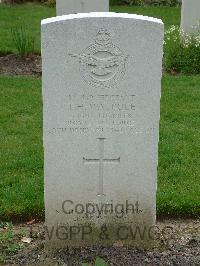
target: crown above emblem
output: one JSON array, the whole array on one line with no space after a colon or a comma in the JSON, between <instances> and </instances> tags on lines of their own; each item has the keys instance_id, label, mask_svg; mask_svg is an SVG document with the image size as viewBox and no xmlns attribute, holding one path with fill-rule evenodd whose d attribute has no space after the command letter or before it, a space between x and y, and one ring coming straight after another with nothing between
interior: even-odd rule
<instances>
[{"instance_id":1,"label":"crown above emblem","mask_svg":"<svg viewBox=\"0 0 200 266\"><path fill-rule=\"evenodd\" d=\"M100 45L106 45L112 43L111 38L111 34L105 29L100 29L97 34L95 40L96 43Z\"/></svg>"}]
</instances>

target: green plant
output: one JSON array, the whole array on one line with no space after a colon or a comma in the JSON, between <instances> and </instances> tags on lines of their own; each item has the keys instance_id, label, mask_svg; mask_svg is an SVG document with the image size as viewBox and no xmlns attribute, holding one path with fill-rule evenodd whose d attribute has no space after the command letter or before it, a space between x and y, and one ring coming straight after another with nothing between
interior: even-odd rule
<instances>
[{"instance_id":1,"label":"green plant","mask_svg":"<svg viewBox=\"0 0 200 266\"><path fill-rule=\"evenodd\" d=\"M94 266L106 266L109 265L105 262L106 261L101 258L97 257L95 261L95 262ZM89 266L92 264L86 263L82 263L82 266Z\"/></svg>"},{"instance_id":2,"label":"green plant","mask_svg":"<svg viewBox=\"0 0 200 266\"><path fill-rule=\"evenodd\" d=\"M33 53L34 49L34 38L29 35L28 31L25 26L21 26L13 28L11 28L11 32L13 43L19 55L24 56Z\"/></svg>"},{"instance_id":3,"label":"green plant","mask_svg":"<svg viewBox=\"0 0 200 266\"><path fill-rule=\"evenodd\" d=\"M47 0L46 2L45 0L45 5L47 5L49 7L55 7L56 5L56 0Z\"/></svg>"},{"instance_id":4,"label":"green plant","mask_svg":"<svg viewBox=\"0 0 200 266\"><path fill-rule=\"evenodd\" d=\"M29 233L27 229L22 228L20 231L19 235L22 237L28 237L29 235Z\"/></svg>"},{"instance_id":5,"label":"green plant","mask_svg":"<svg viewBox=\"0 0 200 266\"><path fill-rule=\"evenodd\" d=\"M9 256L16 253L19 250L24 247L23 243L20 243L20 236L19 236L14 232L13 225L10 223L1 223L0 226L0 252L1 250L0 259L0 263L3 263L6 259Z\"/></svg>"},{"instance_id":6,"label":"green plant","mask_svg":"<svg viewBox=\"0 0 200 266\"><path fill-rule=\"evenodd\" d=\"M199 74L200 72L200 32L195 34L187 34L182 31L176 26L171 26L170 29L165 32L164 52L164 66L166 71L173 73L195 74Z\"/></svg>"},{"instance_id":7,"label":"green plant","mask_svg":"<svg viewBox=\"0 0 200 266\"><path fill-rule=\"evenodd\" d=\"M148 5L157 6L176 6L180 4L180 1L176 0L111 0L110 3L112 5L118 5L123 4L133 6L133 5L144 6Z\"/></svg>"},{"instance_id":8,"label":"green plant","mask_svg":"<svg viewBox=\"0 0 200 266\"><path fill-rule=\"evenodd\" d=\"M38 2L42 3L45 1L43 0L2 0L3 3L8 4L21 4L29 2Z\"/></svg>"}]
</instances>

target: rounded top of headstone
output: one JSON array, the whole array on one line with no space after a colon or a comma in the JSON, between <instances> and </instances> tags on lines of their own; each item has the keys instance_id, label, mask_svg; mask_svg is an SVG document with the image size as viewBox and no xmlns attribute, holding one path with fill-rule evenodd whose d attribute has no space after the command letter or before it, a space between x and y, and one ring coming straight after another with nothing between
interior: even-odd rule
<instances>
[{"instance_id":1,"label":"rounded top of headstone","mask_svg":"<svg viewBox=\"0 0 200 266\"><path fill-rule=\"evenodd\" d=\"M44 25L52 23L65 21L74 19L91 18L118 18L133 19L143 21L152 22L158 24L163 24L162 20L156 18L145 16L133 14L123 13L105 12L92 12L90 13L82 13L66 15L48 18L41 21L41 25Z\"/></svg>"}]
</instances>

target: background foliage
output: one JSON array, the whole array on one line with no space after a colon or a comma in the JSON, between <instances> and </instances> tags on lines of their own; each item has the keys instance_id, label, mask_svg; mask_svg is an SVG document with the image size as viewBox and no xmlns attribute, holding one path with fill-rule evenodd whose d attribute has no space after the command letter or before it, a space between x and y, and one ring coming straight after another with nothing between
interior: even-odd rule
<instances>
[{"instance_id":1,"label":"background foliage","mask_svg":"<svg viewBox=\"0 0 200 266\"><path fill-rule=\"evenodd\" d=\"M167 6L175 6L179 5L181 0L110 0L110 4L113 5L137 5L142 6L149 5L162 6L160 5ZM45 3L50 6L54 6L56 0L5 0L2 2L10 4L19 3L32 2L36 2Z\"/></svg>"},{"instance_id":2,"label":"background foliage","mask_svg":"<svg viewBox=\"0 0 200 266\"><path fill-rule=\"evenodd\" d=\"M164 67L166 71L170 73L195 74L200 74L200 31L191 35L185 33L177 26L172 25L165 33L164 52Z\"/></svg>"},{"instance_id":3,"label":"background foliage","mask_svg":"<svg viewBox=\"0 0 200 266\"><path fill-rule=\"evenodd\" d=\"M178 0L112 0L109 2L113 5L125 4L130 5L140 5L138 6L152 5L161 6L159 5L168 6L176 6L181 2Z\"/></svg>"}]
</instances>

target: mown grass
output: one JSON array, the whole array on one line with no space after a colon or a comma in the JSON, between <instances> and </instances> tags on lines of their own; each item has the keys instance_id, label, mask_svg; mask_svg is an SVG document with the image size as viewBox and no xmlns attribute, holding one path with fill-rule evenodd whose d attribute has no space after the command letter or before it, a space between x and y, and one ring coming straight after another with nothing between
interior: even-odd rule
<instances>
[{"instance_id":1,"label":"mown grass","mask_svg":"<svg viewBox=\"0 0 200 266\"><path fill-rule=\"evenodd\" d=\"M45 18L55 16L56 12L54 8L50 8L46 6L42 5L34 4L28 3L30 4L16 5L10 6L1 4L0 7L0 54L13 53L17 52L12 40L11 29L20 26L25 25L29 33L35 40L35 52L40 54L40 21ZM110 11L116 12L129 13L134 13L139 14L161 18L165 24L167 28L171 25L179 25L180 21L180 8L172 7L141 7L115 6L111 6Z\"/></svg>"},{"instance_id":2,"label":"mown grass","mask_svg":"<svg viewBox=\"0 0 200 266\"><path fill-rule=\"evenodd\" d=\"M27 30L31 36L35 38L35 52L40 54L40 48L41 44L40 37L40 23L42 19L49 17L55 16L55 9L40 5L34 4L28 3L30 4L16 5L5 5L1 4L0 7L0 54L12 53L16 53L16 49L13 43L12 38L11 29L22 25L26 26Z\"/></svg>"},{"instance_id":3,"label":"mown grass","mask_svg":"<svg viewBox=\"0 0 200 266\"><path fill-rule=\"evenodd\" d=\"M159 157L159 164L157 206L158 214L165 215L185 216L189 215L193 216L198 215L200 216L200 136L200 110L199 106L200 98L200 76L178 76L174 77L168 76L163 79L161 107L161 111Z\"/></svg>"},{"instance_id":4,"label":"mown grass","mask_svg":"<svg viewBox=\"0 0 200 266\"><path fill-rule=\"evenodd\" d=\"M42 137L42 111L41 88L41 80L28 77L6 77L0 76L0 104L1 108L0 115L1 120L0 143L1 156L0 169L0 220L28 219L34 217L43 218L44 213L43 192L43 160ZM161 117L160 130L159 160L158 177L157 212L159 215L192 216L200 216L200 129L200 111L199 107L200 97L200 76L181 77L165 76L162 83Z\"/></svg>"},{"instance_id":5,"label":"mown grass","mask_svg":"<svg viewBox=\"0 0 200 266\"><path fill-rule=\"evenodd\" d=\"M31 217L32 215L41 216L43 215L43 161L42 138L42 111L41 88L41 80L32 78L4 77L0 77L0 125L0 187L0 218L10 218Z\"/></svg>"},{"instance_id":6,"label":"mown grass","mask_svg":"<svg viewBox=\"0 0 200 266\"><path fill-rule=\"evenodd\" d=\"M162 19L163 23L164 23L166 28L167 28L172 25L180 25L180 14L181 10L180 7L164 7L148 6L144 7L138 6L130 6L132 7L126 6L111 6L110 9L110 11L116 12L127 13L133 13L141 15L153 17L157 18Z\"/></svg>"}]
</instances>

